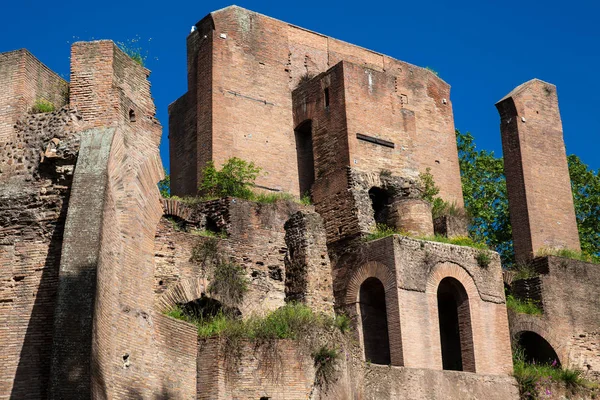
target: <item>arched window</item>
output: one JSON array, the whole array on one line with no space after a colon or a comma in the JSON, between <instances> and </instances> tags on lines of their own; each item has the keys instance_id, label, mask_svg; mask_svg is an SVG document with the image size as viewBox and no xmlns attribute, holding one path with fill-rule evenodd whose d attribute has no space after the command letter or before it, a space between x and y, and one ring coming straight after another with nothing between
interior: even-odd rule
<instances>
[{"instance_id":1,"label":"arched window","mask_svg":"<svg viewBox=\"0 0 600 400\"><path fill-rule=\"evenodd\" d=\"M555 351L549 343L541 336L534 332L528 331L523 331L518 336L518 343L520 348L523 349L526 361L530 363L543 364L554 364L560 366L560 361Z\"/></svg>"},{"instance_id":2,"label":"arched window","mask_svg":"<svg viewBox=\"0 0 600 400\"><path fill-rule=\"evenodd\" d=\"M383 189L379 187L372 187L368 193L371 200L373 210L374 214L374 218L376 223L387 223L388 207L391 201L391 197L388 192Z\"/></svg>"},{"instance_id":3,"label":"arched window","mask_svg":"<svg viewBox=\"0 0 600 400\"><path fill-rule=\"evenodd\" d=\"M475 363L471 322L469 303L467 294L462 284L457 280L453 278L444 278L439 284L437 293L438 309L440 331L443 369L446 370L451 370L475 372Z\"/></svg>"},{"instance_id":4,"label":"arched window","mask_svg":"<svg viewBox=\"0 0 600 400\"><path fill-rule=\"evenodd\" d=\"M315 180L313 147L312 132L312 120L307 120L299 125L295 130L295 136L297 155L298 174L300 195L310 195L310 191Z\"/></svg>"},{"instance_id":5,"label":"arched window","mask_svg":"<svg viewBox=\"0 0 600 400\"><path fill-rule=\"evenodd\" d=\"M362 325L363 341L365 355L365 359L375 364L389 365L391 361L386 307L385 292L382 282L376 278L368 278L362 284L360 288L359 295L360 313Z\"/></svg>"}]
</instances>

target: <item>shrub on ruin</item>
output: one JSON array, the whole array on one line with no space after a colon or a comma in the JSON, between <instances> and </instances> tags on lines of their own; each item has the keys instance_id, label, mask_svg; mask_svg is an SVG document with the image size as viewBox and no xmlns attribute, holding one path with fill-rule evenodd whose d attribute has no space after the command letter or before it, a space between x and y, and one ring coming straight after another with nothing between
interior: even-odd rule
<instances>
[{"instance_id":1,"label":"shrub on ruin","mask_svg":"<svg viewBox=\"0 0 600 400\"><path fill-rule=\"evenodd\" d=\"M37 99L31 109L31 113L34 114L42 113L46 113L55 111L55 105L51 102L47 100L43 99Z\"/></svg>"},{"instance_id":2,"label":"shrub on ruin","mask_svg":"<svg viewBox=\"0 0 600 400\"><path fill-rule=\"evenodd\" d=\"M146 61L148 57L148 50L145 50L141 45L141 38L136 35L136 37L132 39L128 39L124 42L116 42L116 45L127 55L134 61L140 65L145 66ZM150 42L151 39L147 40Z\"/></svg>"},{"instance_id":3,"label":"shrub on ruin","mask_svg":"<svg viewBox=\"0 0 600 400\"><path fill-rule=\"evenodd\" d=\"M201 195L205 197L212 197L217 198L230 196L245 199L252 199L254 195L251 189L256 179L259 175L261 169L252 162L248 162L236 157L232 157L218 170L215 166L213 160L209 161L207 165L202 172L202 181L199 188Z\"/></svg>"},{"instance_id":4,"label":"shrub on ruin","mask_svg":"<svg viewBox=\"0 0 600 400\"><path fill-rule=\"evenodd\" d=\"M208 289L209 293L217 296L225 304L229 306L235 306L241 303L245 294L248 290L248 281L245 275L244 269L240 266L229 261L219 261L213 268Z\"/></svg>"},{"instance_id":5,"label":"shrub on ruin","mask_svg":"<svg viewBox=\"0 0 600 400\"><path fill-rule=\"evenodd\" d=\"M325 346L321 346L317 351L312 354L315 370L315 384L320 387L325 386L332 382L335 375L335 366L340 354L336 349Z\"/></svg>"},{"instance_id":6,"label":"shrub on ruin","mask_svg":"<svg viewBox=\"0 0 600 400\"><path fill-rule=\"evenodd\" d=\"M507 294L506 299L506 307L511 310L517 313L533 315L540 315L544 312L542 310L536 301L530 299L524 300L519 299L515 297L511 294Z\"/></svg>"},{"instance_id":7,"label":"shrub on ruin","mask_svg":"<svg viewBox=\"0 0 600 400\"><path fill-rule=\"evenodd\" d=\"M484 243L474 241L473 239L467 236L460 236L448 237L441 235L436 235L432 236L425 236L417 237L417 239L442 243L457 245L461 246L470 247L482 250L488 250L488 246Z\"/></svg>"},{"instance_id":8,"label":"shrub on ruin","mask_svg":"<svg viewBox=\"0 0 600 400\"><path fill-rule=\"evenodd\" d=\"M541 248L535 255L539 257L548 256L554 256L566 258L585 262L592 263L600 264L600 257L591 255L585 252L568 249L561 249Z\"/></svg>"},{"instance_id":9,"label":"shrub on ruin","mask_svg":"<svg viewBox=\"0 0 600 400\"><path fill-rule=\"evenodd\" d=\"M396 234L404 234L387 225L383 223L377 223L374 230L364 237L364 241L370 241L375 240L387 237Z\"/></svg>"},{"instance_id":10,"label":"shrub on ruin","mask_svg":"<svg viewBox=\"0 0 600 400\"><path fill-rule=\"evenodd\" d=\"M489 251L482 250L478 251L475 257L476 260L478 265L482 268L486 268L490 265L491 261L491 258L488 252Z\"/></svg>"}]
</instances>

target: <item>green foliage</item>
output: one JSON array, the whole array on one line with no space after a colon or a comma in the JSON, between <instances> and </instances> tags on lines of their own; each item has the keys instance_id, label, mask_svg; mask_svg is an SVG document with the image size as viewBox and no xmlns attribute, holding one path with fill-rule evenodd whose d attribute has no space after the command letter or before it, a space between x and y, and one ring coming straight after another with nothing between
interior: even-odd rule
<instances>
[{"instance_id":1,"label":"green foliage","mask_svg":"<svg viewBox=\"0 0 600 400\"><path fill-rule=\"evenodd\" d=\"M367 235L364 239L364 241L370 241L375 240L386 237L396 234L402 234L393 228L387 225L382 223L377 223L375 229L375 230Z\"/></svg>"},{"instance_id":2,"label":"green foliage","mask_svg":"<svg viewBox=\"0 0 600 400\"><path fill-rule=\"evenodd\" d=\"M146 61L148 57L148 51L144 49L141 45L141 40L139 36L132 39L128 39L124 42L116 42L116 45L126 54L137 63L142 66L145 66Z\"/></svg>"},{"instance_id":3,"label":"green foliage","mask_svg":"<svg viewBox=\"0 0 600 400\"><path fill-rule=\"evenodd\" d=\"M456 134L462 185L465 207L471 219L469 227L469 234L477 242L483 242L500 253L503 263L512 263L514 258L512 243L512 234L509 217L507 196L503 162L503 158L497 158L494 153L483 150L477 151L473 136L469 132L465 133L456 130Z\"/></svg>"},{"instance_id":4,"label":"green foliage","mask_svg":"<svg viewBox=\"0 0 600 400\"><path fill-rule=\"evenodd\" d=\"M205 270L211 266L216 264L219 260L219 255L218 242L217 238L209 237L208 239L199 241L192 249L191 257L189 261L199 265Z\"/></svg>"},{"instance_id":5,"label":"green foliage","mask_svg":"<svg viewBox=\"0 0 600 400\"><path fill-rule=\"evenodd\" d=\"M509 294L506 297L506 307L518 313L528 314L533 315L540 315L544 312L542 310L536 302L530 299L526 300L526 301L516 298L513 295Z\"/></svg>"},{"instance_id":6,"label":"green foliage","mask_svg":"<svg viewBox=\"0 0 600 400\"><path fill-rule=\"evenodd\" d=\"M37 99L31 109L31 113L33 114L46 113L55 111L56 107L53 103L47 100L43 99Z\"/></svg>"},{"instance_id":7,"label":"green foliage","mask_svg":"<svg viewBox=\"0 0 600 400\"><path fill-rule=\"evenodd\" d=\"M482 250L488 250L488 246L484 243L478 242L467 236L458 236L449 238L445 236L439 235L432 236L426 236L418 237L418 239L429 241L444 243L462 246L470 247Z\"/></svg>"},{"instance_id":8,"label":"green foliage","mask_svg":"<svg viewBox=\"0 0 600 400\"><path fill-rule=\"evenodd\" d=\"M568 155L568 163L575 208L582 251L587 254L600 256L600 171L593 171L575 155Z\"/></svg>"},{"instance_id":9,"label":"green foliage","mask_svg":"<svg viewBox=\"0 0 600 400\"><path fill-rule=\"evenodd\" d=\"M169 198L171 197L170 188L170 174L168 174L165 169L165 178L161 180L158 182L158 186L160 193L163 198Z\"/></svg>"},{"instance_id":10,"label":"green foliage","mask_svg":"<svg viewBox=\"0 0 600 400\"><path fill-rule=\"evenodd\" d=\"M254 194L250 188L254 183L260 172L260 168L256 166L253 162L247 162L236 157L232 157L222 166L221 170L217 170L211 160L202 171L203 179L199 188L200 192L205 196L225 197L227 196L236 197L244 199L252 199Z\"/></svg>"},{"instance_id":11,"label":"green foliage","mask_svg":"<svg viewBox=\"0 0 600 400\"><path fill-rule=\"evenodd\" d=\"M245 294L248 290L248 281L245 275L245 272L242 267L231 262L222 261L217 263L213 269L208 288L208 293L215 295L225 304L229 306L234 306L241 303Z\"/></svg>"},{"instance_id":12,"label":"green foliage","mask_svg":"<svg viewBox=\"0 0 600 400\"><path fill-rule=\"evenodd\" d=\"M273 193L254 193L247 198L247 199L255 201L259 203L266 204L271 204L275 203L279 201L295 201L294 196L288 193L282 192L277 192Z\"/></svg>"},{"instance_id":13,"label":"green foliage","mask_svg":"<svg viewBox=\"0 0 600 400\"><path fill-rule=\"evenodd\" d=\"M550 390L552 383L556 383L563 384L575 394L580 390L587 388L592 388L596 386L582 377L582 371L563 368L557 365L527 363L524 350L517 347L513 349L513 376L517 379L522 400L536 400L550 396L552 394Z\"/></svg>"},{"instance_id":14,"label":"green foliage","mask_svg":"<svg viewBox=\"0 0 600 400\"><path fill-rule=\"evenodd\" d=\"M312 204L312 200L310 194L311 193L306 193L302 195L300 199L300 204L305 205L307 206Z\"/></svg>"},{"instance_id":15,"label":"green foliage","mask_svg":"<svg viewBox=\"0 0 600 400\"><path fill-rule=\"evenodd\" d=\"M569 249L556 249L542 248L537 252L536 256L555 256L562 257L585 262L594 263L600 264L600 257L591 255L582 251L576 251Z\"/></svg>"},{"instance_id":16,"label":"green foliage","mask_svg":"<svg viewBox=\"0 0 600 400\"><path fill-rule=\"evenodd\" d=\"M335 316L334 321L334 325L339 329L341 333L346 333L350 331L351 329L351 318L344 314L339 314Z\"/></svg>"},{"instance_id":17,"label":"green foliage","mask_svg":"<svg viewBox=\"0 0 600 400\"><path fill-rule=\"evenodd\" d=\"M439 187L436 186L433 175L431 173L431 168L427 168L425 173L419 173L419 180L421 184L422 188L422 192L421 197L425 200L433 204L436 198L440 191Z\"/></svg>"},{"instance_id":18,"label":"green foliage","mask_svg":"<svg viewBox=\"0 0 600 400\"><path fill-rule=\"evenodd\" d=\"M190 232L189 233L200 236L204 237L213 238L218 238L222 239L227 238L227 234L224 232L216 232L204 229L205 230L196 229L192 229L188 231Z\"/></svg>"},{"instance_id":19,"label":"green foliage","mask_svg":"<svg viewBox=\"0 0 600 400\"><path fill-rule=\"evenodd\" d=\"M515 280L519 280L532 278L539 275L539 274L536 270L533 265L529 263L520 262L515 264L511 265L510 270L515 271L516 273L513 279Z\"/></svg>"},{"instance_id":20,"label":"green foliage","mask_svg":"<svg viewBox=\"0 0 600 400\"><path fill-rule=\"evenodd\" d=\"M487 268L491 262L491 258L488 252L488 251L481 250L476 254L475 258L479 266L483 268Z\"/></svg>"},{"instance_id":21,"label":"green foliage","mask_svg":"<svg viewBox=\"0 0 600 400\"><path fill-rule=\"evenodd\" d=\"M312 354L314 362L315 372L315 382L317 386L322 386L330 383L335 373L335 366L339 356L338 350L325 346L321 346L317 351Z\"/></svg>"}]
</instances>

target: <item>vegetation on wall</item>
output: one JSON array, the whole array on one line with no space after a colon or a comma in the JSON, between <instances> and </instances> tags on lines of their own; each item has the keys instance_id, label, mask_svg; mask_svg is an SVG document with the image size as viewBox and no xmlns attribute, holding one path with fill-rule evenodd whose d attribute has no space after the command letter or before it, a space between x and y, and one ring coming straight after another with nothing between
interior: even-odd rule
<instances>
[{"instance_id":1,"label":"vegetation on wall","mask_svg":"<svg viewBox=\"0 0 600 400\"><path fill-rule=\"evenodd\" d=\"M573 394L577 394L583 392L594 392L598 390L598 385L583 378L582 371L564 368L559 365L556 360L550 364L531 363L527 362L524 350L517 347L513 349L513 362L514 370L513 374L517 381L519 386L520 395L522 400L536 400L552 396L552 390L559 385L564 387ZM595 398L595 394L591 393L591 398Z\"/></svg>"},{"instance_id":2,"label":"vegetation on wall","mask_svg":"<svg viewBox=\"0 0 600 400\"><path fill-rule=\"evenodd\" d=\"M533 315L541 315L543 312L538 303L530 299L526 300L522 300L515 297L511 294L506 294L506 307L518 313L528 314Z\"/></svg>"},{"instance_id":3,"label":"vegetation on wall","mask_svg":"<svg viewBox=\"0 0 600 400\"><path fill-rule=\"evenodd\" d=\"M120 49L137 63L142 66L145 66L148 55L148 51L141 44L141 37L137 36L132 39L128 39L124 42L116 42L116 44ZM151 39L147 40L151 42Z\"/></svg>"},{"instance_id":4,"label":"vegetation on wall","mask_svg":"<svg viewBox=\"0 0 600 400\"><path fill-rule=\"evenodd\" d=\"M170 198L171 196L170 185L171 187L170 180L170 173L169 175L165 169L165 178L159 181L158 184L159 191L162 197L165 198Z\"/></svg>"},{"instance_id":5,"label":"vegetation on wall","mask_svg":"<svg viewBox=\"0 0 600 400\"><path fill-rule=\"evenodd\" d=\"M51 112L55 111L56 107L53 103L47 100L43 99L37 99L31 109L31 113L34 114L44 113Z\"/></svg>"}]
</instances>

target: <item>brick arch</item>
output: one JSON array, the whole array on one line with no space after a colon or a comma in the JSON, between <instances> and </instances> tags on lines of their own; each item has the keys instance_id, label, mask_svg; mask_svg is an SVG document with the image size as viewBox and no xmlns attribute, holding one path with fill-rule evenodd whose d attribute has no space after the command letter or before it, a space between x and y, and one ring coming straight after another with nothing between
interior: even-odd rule
<instances>
[{"instance_id":1,"label":"brick arch","mask_svg":"<svg viewBox=\"0 0 600 400\"><path fill-rule=\"evenodd\" d=\"M165 291L157 300L154 307L160 312L164 312L169 310L177 304L186 303L200 298L207 293L208 281L204 278L189 278L187 279L183 279L178 282L172 287Z\"/></svg>"},{"instance_id":2,"label":"brick arch","mask_svg":"<svg viewBox=\"0 0 600 400\"><path fill-rule=\"evenodd\" d=\"M440 283L444 278L453 278L461 283L468 295L469 299L482 299L478 289L471 275L467 273L465 269L458 264L449 262L444 262L436 265L430 272L427 278L426 289L426 293L431 294L437 294L437 290Z\"/></svg>"},{"instance_id":3,"label":"brick arch","mask_svg":"<svg viewBox=\"0 0 600 400\"><path fill-rule=\"evenodd\" d=\"M355 317L359 326L356 331L358 335L359 343L364 346L362 328L362 323L359 318L360 314L359 295L361 286L368 278L376 278L383 284L385 295L386 311L390 352L391 364L397 366L404 366L402 345L402 341L400 321L400 315L397 286L394 273L386 265L374 261L370 261L360 266L352 275L348 282L344 300L346 308L351 316Z\"/></svg>"},{"instance_id":4,"label":"brick arch","mask_svg":"<svg viewBox=\"0 0 600 400\"><path fill-rule=\"evenodd\" d=\"M162 199L163 216L172 216L177 217L186 221L189 221L191 217L192 211L188 206L184 204L177 200L171 199Z\"/></svg>"},{"instance_id":5,"label":"brick arch","mask_svg":"<svg viewBox=\"0 0 600 400\"><path fill-rule=\"evenodd\" d=\"M520 317L510 319L511 344L518 343L518 339L521 333L526 332L532 332L538 335L548 342L555 352L559 359L558 361L566 368L568 365L568 353L565 342L552 333L552 329L547 322L543 321L538 317L530 316L518 316Z\"/></svg>"}]
</instances>

